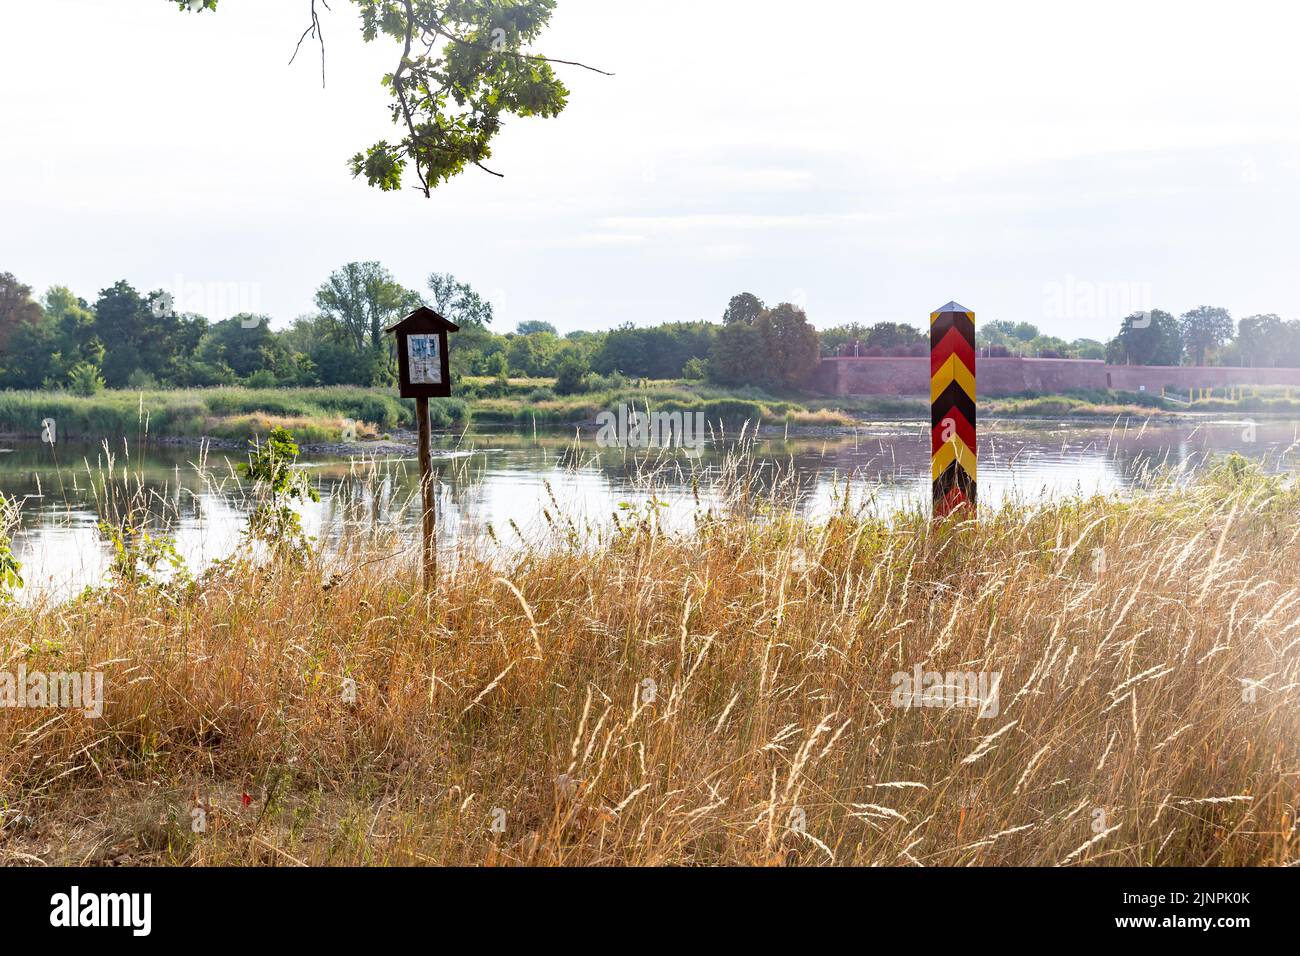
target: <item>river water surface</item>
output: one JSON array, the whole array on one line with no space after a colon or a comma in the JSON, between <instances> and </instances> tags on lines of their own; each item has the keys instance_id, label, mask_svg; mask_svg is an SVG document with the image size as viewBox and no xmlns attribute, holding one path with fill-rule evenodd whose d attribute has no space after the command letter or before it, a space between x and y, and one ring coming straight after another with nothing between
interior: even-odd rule
<instances>
[{"instance_id":1,"label":"river water surface","mask_svg":"<svg viewBox=\"0 0 1300 956\"><path fill-rule=\"evenodd\" d=\"M597 448L590 436L577 442L570 432L534 434L482 431L435 440L435 463L440 479L440 545L492 537L497 541L529 539L560 513L584 528L608 527L614 514L644 507L654 497L665 522L688 525L700 502L706 507L720 492L717 483L736 444L716 441L697 454ZM1033 502L1095 492L1129 494L1166 466L1191 475L1214 456L1237 451L1275 471L1297 470L1300 422L1218 419L1159 424L1133 418L1110 424L995 422L981 424L979 471L980 503ZM97 527L107 509L104 492L108 458L103 445L10 443L0 449L0 492L19 502L21 523L12 546L22 564L26 598L67 595L104 579L110 552ZM847 482L854 499L880 512L929 503L929 435L924 422L883 422L861 425L854 434L823 438L773 437L754 442L747 457L755 498L774 493L805 514L816 516L834 507ZM168 447L134 448L111 444L113 479L107 487L144 492L154 525L172 536L191 571L230 553L238 544L248 508L246 486L233 471L246 457L237 452ZM419 512L412 504L418 470L414 459L396 457L374 460L305 454L300 462L321 494L321 502L302 508L304 528L327 546L360 527L380 527L411 543Z\"/></svg>"}]
</instances>

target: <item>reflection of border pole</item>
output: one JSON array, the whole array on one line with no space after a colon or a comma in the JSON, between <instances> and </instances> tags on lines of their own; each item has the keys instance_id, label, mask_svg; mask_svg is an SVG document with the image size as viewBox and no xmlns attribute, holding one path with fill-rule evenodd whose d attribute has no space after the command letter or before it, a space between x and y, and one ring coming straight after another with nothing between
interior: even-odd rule
<instances>
[{"instance_id":1,"label":"reflection of border pole","mask_svg":"<svg viewBox=\"0 0 1300 956\"><path fill-rule=\"evenodd\" d=\"M952 301L931 314L932 479L933 485L933 514L935 518L945 517L962 505L968 504L974 513L976 505L977 454L976 371L974 313Z\"/></svg>"},{"instance_id":2,"label":"reflection of border pole","mask_svg":"<svg viewBox=\"0 0 1300 956\"><path fill-rule=\"evenodd\" d=\"M422 557L424 588L431 591L436 584L437 574L436 535L436 502L431 464L431 434L428 399L421 397L416 399L422 516Z\"/></svg>"}]
</instances>

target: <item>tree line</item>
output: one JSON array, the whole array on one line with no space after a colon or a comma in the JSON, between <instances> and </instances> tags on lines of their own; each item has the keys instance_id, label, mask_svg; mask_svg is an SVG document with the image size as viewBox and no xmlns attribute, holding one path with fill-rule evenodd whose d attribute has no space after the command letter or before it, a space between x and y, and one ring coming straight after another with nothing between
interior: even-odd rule
<instances>
[{"instance_id":1,"label":"tree line","mask_svg":"<svg viewBox=\"0 0 1300 956\"><path fill-rule=\"evenodd\" d=\"M1104 359L1107 351L1106 343L1082 337L1071 341L1043 334L1034 323L996 320L977 323L977 344L982 354L993 357L1025 356L1052 358ZM881 322L870 325L852 323L839 326L821 332L822 351L826 357L852 355L872 357L891 356L923 356L928 354L930 345L928 334L913 326L894 322Z\"/></svg>"},{"instance_id":2,"label":"tree line","mask_svg":"<svg viewBox=\"0 0 1300 956\"><path fill-rule=\"evenodd\" d=\"M819 337L802 310L786 302L770 308L749 292L730 300L720 322L670 322L647 328L624 324L604 332L577 331L562 335L546 321L523 321L510 333L493 332L493 304L450 273L431 273L423 290L405 288L378 262L352 262L333 272L315 291L315 310L277 331L265 315L243 313L218 321L178 310L169 293L159 290L143 294L124 279L103 290L92 303L59 285L38 298L11 273L0 273L0 388L62 390L91 394L102 388L179 388L230 385L298 387L329 385L392 386L396 380L396 364L387 327L418 306L428 305L460 326L451 354L453 377L486 376L504 391L510 378L555 378L557 393L570 394L606 385L614 379L705 379L721 385L792 389L805 385L820 359Z\"/></svg>"},{"instance_id":3,"label":"tree line","mask_svg":"<svg viewBox=\"0 0 1300 956\"><path fill-rule=\"evenodd\" d=\"M1264 367L1300 367L1300 320L1285 321L1275 314L1253 315L1236 322L1225 307L1199 306L1178 316L1159 309L1134 313L1124 318L1117 336L1105 342L1087 337L1070 340L1043 334L1034 323L999 320L977 323L977 344L982 355L993 357L1013 356L1104 360L1112 364L1155 365L1208 365ZM883 321L870 326L853 322L820 332L823 355L899 356L928 354L929 337L915 326Z\"/></svg>"},{"instance_id":4,"label":"tree line","mask_svg":"<svg viewBox=\"0 0 1300 956\"><path fill-rule=\"evenodd\" d=\"M177 310L166 291L143 293L122 279L89 302L60 285L39 297L10 273L0 273L0 389L64 389L88 395L102 388L183 388L242 384L254 387L344 385L393 386L397 373L388 326L419 305L431 306L461 327L451 354L454 377L477 376L491 380L479 393L506 392L509 378L554 378L559 394L573 394L628 379L697 379L727 386L787 390L805 386L823 355L926 355L929 335L904 323L845 324L817 333L803 309L789 302L770 306L748 291L731 297L719 321L671 322L645 328L626 323L602 332L577 331L562 335L546 321L523 321L510 334L493 331L494 306L469 285L446 273L432 273L421 290L404 287L378 262L352 262L333 272L316 290L314 311L275 331L266 315L243 313L218 321ZM1285 321L1273 314L1253 315L1235 323L1227 309L1202 305L1177 317L1159 309L1131 314L1108 343L1082 337L1071 341L1043 334L1033 323L998 320L978 324L977 343L984 355L1104 359L1114 364L1201 364L1300 367L1300 320Z\"/></svg>"}]
</instances>

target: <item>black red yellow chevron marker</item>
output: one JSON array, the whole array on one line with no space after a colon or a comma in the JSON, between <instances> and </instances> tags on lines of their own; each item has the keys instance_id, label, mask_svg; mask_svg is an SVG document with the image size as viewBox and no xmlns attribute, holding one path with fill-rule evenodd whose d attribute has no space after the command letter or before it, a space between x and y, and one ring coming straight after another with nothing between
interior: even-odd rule
<instances>
[{"instance_id":1,"label":"black red yellow chevron marker","mask_svg":"<svg viewBox=\"0 0 1300 956\"><path fill-rule=\"evenodd\" d=\"M972 515L976 506L977 462L975 314L954 302L949 302L930 315L931 348L932 448L933 515L937 518L946 517L959 507L969 505Z\"/></svg>"}]
</instances>

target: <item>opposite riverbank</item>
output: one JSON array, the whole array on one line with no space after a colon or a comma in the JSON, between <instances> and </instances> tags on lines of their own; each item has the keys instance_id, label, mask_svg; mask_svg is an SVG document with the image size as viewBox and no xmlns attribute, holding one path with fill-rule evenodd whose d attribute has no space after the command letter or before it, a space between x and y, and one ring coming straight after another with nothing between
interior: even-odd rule
<instances>
[{"instance_id":1,"label":"opposite riverbank","mask_svg":"<svg viewBox=\"0 0 1300 956\"><path fill-rule=\"evenodd\" d=\"M264 436L277 426L292 430L306 451L383 453L408 450L414 422L414 403L397 398L393 389L338 386L329 388L259 389L236 387L165 391L108 390L86 397L63 392L0 392L0 438L41 438L44 420L53 419L57 437L95 441L120 438L169 444L196 444L205 439L215 447L242 448L251 437ZM925 397L777 396L754 389L720 389L697 382L646 382L577 395L556 395L553 380L519 379L504 383L488 379L465 379L458 397L430 401L434 429L453 431L475 424L524 429L594 427L598 414L624 406L668 412L701 413L710 425L735 432L746 422L765 433L815 437L848 434L864 422L888 420L921 421L928 419L930 405ZM1262 389L1246 397L1207 397L1189 404L1140 393L1089 393L985 399L979 405L982 420L1003 418L1112 422L1120 417L1173 419L1218 414L1279 416L1300 414L1300 403L1279 389Z\"/></svg>"}]
</instances>

